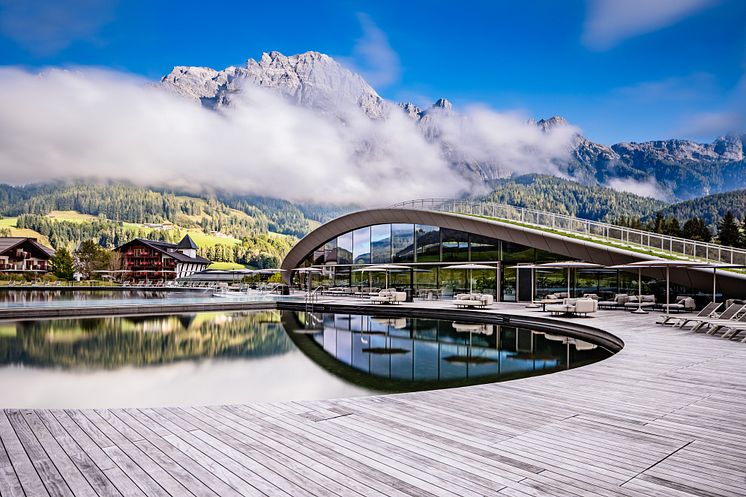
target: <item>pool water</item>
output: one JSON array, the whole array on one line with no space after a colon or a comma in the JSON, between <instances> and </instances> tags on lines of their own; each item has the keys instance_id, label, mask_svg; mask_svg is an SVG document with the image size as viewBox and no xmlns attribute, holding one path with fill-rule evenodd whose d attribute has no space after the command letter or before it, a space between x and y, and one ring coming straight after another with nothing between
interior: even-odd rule
<instances>
[{"instance_id":1,"label":"pool water","mask_svg":"<svg viewBox=\"0 0 746 497\"><path fill-rule=\"evenodd\" d=\"M503 326L408 318L381 318L373 316L268 310L244 312L210 312L150 317L119 317L20 321L0 323L0 408L67 408L201 405L263 401L320 399L437 388L505 380L561 370L594 362L612 355L607 350L589 343L536 331Z\"/></svg>"}]
</instances>

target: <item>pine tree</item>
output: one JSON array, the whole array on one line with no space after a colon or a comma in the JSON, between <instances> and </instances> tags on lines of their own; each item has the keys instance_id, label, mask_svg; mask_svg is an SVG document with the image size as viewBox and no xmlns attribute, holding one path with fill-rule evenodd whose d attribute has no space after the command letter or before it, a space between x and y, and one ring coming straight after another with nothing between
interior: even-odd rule
<instances>
[{"instance_id":1,"label":"pine tree","mask_svg":"<svg viewBox=\"0 0 746 497\"><path fill-rule=\"evenodd\" d=\"M720 244L735 247L739 246L741 241L741 235L738 222L736 220L731 210L729 210L721 220L718 225L718 239Z\"/></svg>"},{"instance_id":2,"label":"pine tree","mask_svg":"<svg viewBox=\"0 0 746 497\"><path fill-rule=\"evenodd\" d=\"M662 224L662 232L667 235L677 237L681 236L681 230L680 225L678 221L675 217L669 216Z\"/></svg>"},{"instance_id":3,"label":"pine tree","mask_svg":"<svg viewBox=\"0 0 746 497\"><path fill-rule=\"evenodd\" d=\"M695 216L685 222L682 231L682 236L689 239L699 241L708 242L711 240L712 236L708 228L703 219Z\"/></svg>"},{"instance_id":4,"label":"pine tree","mask_svg":"<svg viewBox=\"0 0 746 497\"><path fill-rule=\"evenodd\" d=\"M74 260L70 252L64 247L60 247L50 259L53 270L53 274L60 279L71 280L73 279L75 269L74 264Z\"/></svg>"}]
</instances>

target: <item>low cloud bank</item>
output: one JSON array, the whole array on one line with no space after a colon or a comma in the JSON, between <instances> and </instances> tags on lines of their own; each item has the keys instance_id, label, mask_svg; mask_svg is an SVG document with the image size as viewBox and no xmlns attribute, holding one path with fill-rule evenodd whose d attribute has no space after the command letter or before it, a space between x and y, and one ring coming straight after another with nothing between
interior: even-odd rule
<instances>
[{"instance_id":1,"label":"low cloud bank","mask_svg":"<svg viewBox=\"0 0 746 497\"><path fill-rule=\"evenodd\" d=\"M664 188L659 184L655 178L651 177L644 180L638 180L631 178L617 178L609 178L605 185L615 190L632 193L640 196L652 198L659 200L670 200L670 194L666 192Z\"/></svg>"},{"instance_id":2,"label":"low cloud bank","mask_svg":"<svg viewBox=\"0 0 746 497\"><path fill-rule=\"evenodd\" d=\"M467 187L466 182L449 168L436 149L427 143L405 116L393 115L386 121L371 121L358 112L351 112L344 126L332 118L288 103L281 97L265 89L248 86L232 102L232 107L219 114L139 80L115 72L86 70L76 72L53 70L37 75L14 69L1 69L0 74L0 168L3 182L22 183L74 177L121 180L199 190L206 187L222 188L240 193L254 193L297 201L309 200L379 205L414 196L453 195Z\"/></svg>"},{"instance_id":3,"label":"low cloud bank","mask_svg":"<svg viewBox=\"0 0 746 497\"><path fill-rule=\"evenodd\" d=\"M332 115L293 105L271 90L248 85L231 98L231 106L216 113L124 73L86 69L71 71L55 69L38 74L11 68L0 68L0 181L18 184L58 179L124 180L145 185L161 185L196 191L210 187L292 200L381 206L408 198L454 196L470 189L470 183L450 166L438 141L428 141L416 122L393 108L386 120L372 120L351 105ZM470 161L498 163L502 174L555 173L555 162L567 156L571 147L572 127L545 133L519 116L500 114L478 106L462 114L444 115L437 118L437 130L452 149L446 152Z\"/></svg>"}]
</instances>

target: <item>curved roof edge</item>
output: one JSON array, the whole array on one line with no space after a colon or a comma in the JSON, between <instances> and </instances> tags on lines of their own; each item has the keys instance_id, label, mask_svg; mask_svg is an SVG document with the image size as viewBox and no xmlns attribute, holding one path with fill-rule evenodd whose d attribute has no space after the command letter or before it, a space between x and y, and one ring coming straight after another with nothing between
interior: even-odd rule
<instances>
[{"instance_id":1,"label":"curved roof edge","mask_svg":"<svg viewBox=\"0 0 746 497\"><path fill-rule=\"evenodd\" d=\"M496 220L460 214L403 208L384 208L358 211L338 217L320 226L301 239L286 256L281 267L286 270L284 277L289 280L289 270L298 266L306 256L322 244L335 237L358 228L370 225L393 223L406 223L432 225L495 238L543 250L570 258L578 259L607 266L658 258L654 256L532 228ZM707 292L712 290L712 270L699 268L671 270L671 282ZM718 285L721 291L731 297L746 297L746 275L719 271L718 276ZM643 268L642 273L647 276L661 277L665 270L654 268Z\"/></svg>"}]
</instances>

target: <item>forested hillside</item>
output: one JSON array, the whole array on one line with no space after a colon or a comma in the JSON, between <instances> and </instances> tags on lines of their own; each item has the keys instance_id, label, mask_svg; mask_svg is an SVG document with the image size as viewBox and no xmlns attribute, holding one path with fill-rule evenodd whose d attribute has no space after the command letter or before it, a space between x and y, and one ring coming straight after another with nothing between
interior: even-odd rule
<instances>
[{"instance_id":1,"label":"forested hillside","mask_svg":"<svg viewBox=\"0 0 746 497\"><path fill-rule=\"evenodd\" d=\"M201 254L216 262L234 262L259 267L276 267L293 244L296 236L302 236L310 229L309 221L293 204L285 203L255 205L247 201L234 203L238 208L231 207L214 197L189 195L128 185L114 184L97 185L89 184L45 184L19 187L0 185L0 214L11 217L3 221L0 235L39 236L55 248L66 247L71 248L85 240L94 240L103 247L112 248L136 237L175 242L188 233L197 240Z\"/></svg>"},{"instance_id":2,"label":"forested hillside","mask_svg":"<svg viewBox=\"0 0 746 497\"><path fill-rule=\"evenodd\" d=\"M199 195L121 184L69 184L53 183L17 187L0 184L0 216L18 216L24 214L46 215L52 211L72 211L102 217L109 220L133 223L156 223L168 221L187 228L200 228L206 231L219 231L239 238L250 233L269 231L301 237L309 231L309 221L323 222L349 209L317 205L297 206L287 201L253 196L241 196L220 192Z\"/></svg>"},{"instance_id":3,"label":"forested hillside","mask_svg":"<svg viewBox=\"0 0 746 497\"><path fill-rule=\"evenodd\" d=\"M696 216L700 217L713 229L719 220L725 215L727 211L731 211L737 220L746 220L746 190L737 190L729 192L716 194L698 198L674 204L662 210L661 213L664 217L672 216L681 221Z\"/></svg>"},{"instance_id":4,"label":"forested hillside","mask_svg":"<svg viewBox=\"0 0 746 497\"><path fill-rule=\"evenodd\" d=\"M499 181L493 183L494 191L484 198L500 203L577 216L581 218L611 222L622 217L645 217L667 207L667 203L653 199L598 186L591 186L551 176L537 175L527 175Z\"/></svg>"}]
</instances>

